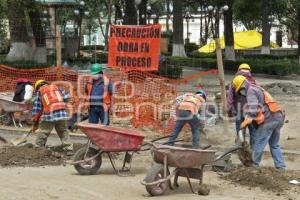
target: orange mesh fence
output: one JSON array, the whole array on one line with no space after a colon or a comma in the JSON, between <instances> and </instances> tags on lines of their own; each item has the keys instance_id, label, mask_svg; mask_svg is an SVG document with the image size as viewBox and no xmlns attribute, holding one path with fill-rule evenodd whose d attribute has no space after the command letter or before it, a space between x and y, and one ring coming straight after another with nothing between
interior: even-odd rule
<instances>
[{"instance_id":1,"label":"orange mesh fence","mask_svg":"<svg viewBox=\"0 0 300 200\"><path fill-rule=\"evenodd\" d=\"M166 134L170 133L173 128L175 121L175 106L174 101L178 95L177 91L180 85L189 86L193 80L207 76L216 76L218 72L215 70L193 74L184 79L176 80L168 79L151 73L138 71L123 72L115 69L107 71L106 75L113 81L115 90L114 101L114 116L121 120L130 120L133 127L151 126L153 131ZM84 87L90 75L83 73L79 73L69 68L61 67L53 67L37 69L16 69L4 65L0 65L0 92L14 91L17 78L27 78L33 82L40 79L50 82L55 82L56 85L64 87L71 95L71 102L69 105L70 114L78 111L80 104L84 102L85 97L84 92ZM211 80L215 85L216 79L207 78L201 86L202 88Z\"/></svg>"}]
</instances>

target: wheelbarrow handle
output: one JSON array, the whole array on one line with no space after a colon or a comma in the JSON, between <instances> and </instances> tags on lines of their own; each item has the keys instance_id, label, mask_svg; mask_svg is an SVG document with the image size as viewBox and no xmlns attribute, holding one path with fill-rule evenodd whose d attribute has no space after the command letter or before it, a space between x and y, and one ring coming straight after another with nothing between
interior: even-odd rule
<instances>
[{"instance_id":1,"label":"wheelbarrow handle","mask_svg":"<svg viewBox=\"0 0 300 200\"><path fill-rule=\"evenodd\" d=\"M216 158L215 158L213 162L219 161L220 160L229 154L230 154L243 148L242 146L237 146L233 147L227 150L222 154L220 155Z\"/></svg>"}]
</instances>

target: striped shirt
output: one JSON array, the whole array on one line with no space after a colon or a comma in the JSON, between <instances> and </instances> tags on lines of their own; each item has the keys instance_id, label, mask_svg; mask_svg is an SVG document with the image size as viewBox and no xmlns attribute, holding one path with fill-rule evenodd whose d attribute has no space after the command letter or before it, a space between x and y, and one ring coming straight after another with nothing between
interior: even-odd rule
<instances>
[{"instance_id":1,"label":"striped shirt","mask_svg":"<svg viewBox=\"0 0 300 200\"><path fill-rule=\"evenodd\" d=\"M68 116L66 110L64 109L54 111L48 114L42 113L43 112L43 106L41 101L41 97L39 92L37 92L35 97L34 104L32 110L32 116L35 116L40 114L41 112L42 114L41 119L43 121L51 122L55 121L66 120L68 119ZM62 89L60 89L61 92L63 96L65 102L67 102L69 99L69 94L67 93Z\"/></svg>"}]
</instances>

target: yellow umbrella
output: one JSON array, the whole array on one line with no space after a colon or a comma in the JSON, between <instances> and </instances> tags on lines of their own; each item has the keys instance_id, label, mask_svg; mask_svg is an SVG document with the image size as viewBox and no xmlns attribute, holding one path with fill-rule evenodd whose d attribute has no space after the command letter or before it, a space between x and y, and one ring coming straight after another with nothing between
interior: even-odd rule
<instances>
[{"instance_id":1,"label":"yellow umbrella","mask_svg":"<svg viewBox=\"0 0 300 200\"><path fill-rule=\"evenodd\" d=\"M235 32L234 35L234 48L235 50L246 49L256 48L261 46L262 44L262 34L258 32L255 30L249 30L251 31ZM214 40L199 49L198 51L202 53L211 53L215 51L215 42ZM220 39L221 47L223 50L225 47L224 37L223 35ZM272 42L270 42L271 49L272 48L279 48L279 47L276 43Z\"/></svg>"}]
</instances>

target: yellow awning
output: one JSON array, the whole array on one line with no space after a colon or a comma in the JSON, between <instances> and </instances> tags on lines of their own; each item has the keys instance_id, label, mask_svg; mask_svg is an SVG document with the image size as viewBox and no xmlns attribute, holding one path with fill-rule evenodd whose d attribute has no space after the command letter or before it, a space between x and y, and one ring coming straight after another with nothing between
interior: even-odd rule
<instances>
[{"instance_id":1,"label":"yellow awning","mask_svg":"<svg viewBox=\"0 0 300 200\"><path fill-rule=\"evenodd\" d=\"M261 46L262 44L262 34L258 32L255 30L249 30L251 31L235 32L234 35L234 48L235 50L246 49L257 48ZM198 51L202 53L210 53L215 52L215 41L211 41L211 42L200 48ZM223 35L220 39L221 47L223 50L225 47L224 37ZM279 47L276 43L272 42L270 42L271 49L272 48L279 48Z\"/></svg>"}]
</instances>

